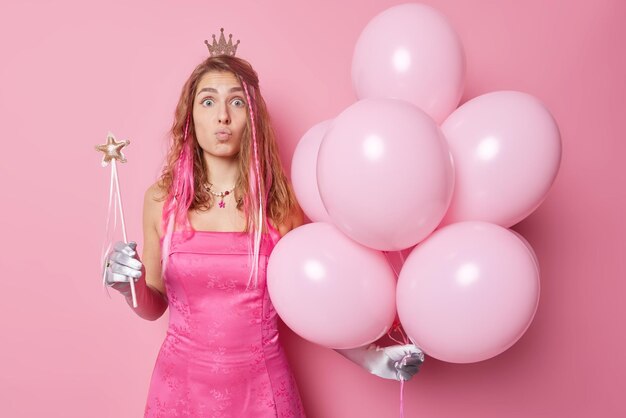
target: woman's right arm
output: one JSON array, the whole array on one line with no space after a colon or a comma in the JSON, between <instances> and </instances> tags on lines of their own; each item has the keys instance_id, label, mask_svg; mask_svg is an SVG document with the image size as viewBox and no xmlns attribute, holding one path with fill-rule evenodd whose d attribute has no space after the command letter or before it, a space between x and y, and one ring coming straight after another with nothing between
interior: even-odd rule
<instances>
[{"instance_id":1,"label":"woman's right arm","mask_svg":"<svg viewBox=\"0 0 626 418\"><path fill-rule=\"evenodd\" d=\"M159 224L162 204L155 199L159 190L153 185L146 192L144 199L143 222L144 239L143 262L137 256L135 243L126 244L122 242L116 243L114 251L109 255L109 260L111 271L112 286L123 294L128 304L138 316L148 320L155 320L162 316L168 305L165 288L161 276ZM134 309L129 282L132 276L135 283L135 290L138 306Z\"/></svg>"},{"instance_id":2,"label":"woman's right arm","mask_svg":"<svg viewBox=\"0 0 626 418\"><path fill-rule=\"evenodd\" d=\"M143 250L143 263L145 267L145 275L146 283L151 287L157 290L167 302L166 290L161 275L161 264L160 227L162 210L164 202L156 200L160 197L160 192L155 182L146 192L144 197L143 220L144 247Z\"/></svg>"}]
</instances>

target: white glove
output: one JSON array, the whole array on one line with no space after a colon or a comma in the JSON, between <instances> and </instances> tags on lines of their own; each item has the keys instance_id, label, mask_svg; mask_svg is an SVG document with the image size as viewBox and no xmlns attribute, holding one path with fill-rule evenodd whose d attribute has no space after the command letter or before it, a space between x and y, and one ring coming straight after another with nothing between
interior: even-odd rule
<instances>
[{"instance_id":1,"label":"white glove","mask_svg":"<svg viewBox=\"0 0 626 418\"><path fill-rule=\"evenodd\" d=\"M424 361L424 354L418 347L412 344L402 345L395 345L387 347L380 347L374 344L369 344L371 345L352 349L342 350L335 350L344 356L373 374L386 379L409 381L419 370L419 368Z\"/></svg>"},{"instance_id":2,"label":"white glove","mask_svg":"<svg viewBox=\"0 0 626 418\"><path fill-rule=\"evenodd\" d=\"M116 242L113 249L108 255L106 259L106 264L105 283L109 286L114 288L125 296L128 305L132 307L135 313L142 318L150 320L155 320L159 318L167 308L168 304L166 297L157 290L147 285L145 277L145 269L136 252L136 242L131 242L127 244L123 242ZM132 296L130 285L131 278L134 281L137 304L137 308L133 307Z\"/></svg>"},{"instance_id":3,"label":"white glove","mask_svg":"<svg viewBox=\"0 0 626 418\"><path fill-rule=\"evenodd\" d=\"M117 241L114 246L114 249L107 255L106 262L105 282L107 286L112 287L127 297L131 297L130 282L132 278L136 284L143 273L143 264L138 260L136 252L136 242L131 242L127 244L121 241Z\"/></svg>"}]
</instances>

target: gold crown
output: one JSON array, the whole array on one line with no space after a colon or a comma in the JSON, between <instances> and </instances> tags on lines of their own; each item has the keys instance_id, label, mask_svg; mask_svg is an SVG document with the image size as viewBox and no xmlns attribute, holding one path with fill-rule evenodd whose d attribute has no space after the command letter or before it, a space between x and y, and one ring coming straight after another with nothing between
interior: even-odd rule
<instances>
[{"instance_id":1,"label":"gold crown","mask_svg":"<svg viewBox=\"0 0 626 418\"><path fill-rule=\"evenodd\" d=\"M236 51L237 47L240 42L238 39L236 45L233 45L232 40L232 34L229 34L229 39L227 43L224 34L224 30L222 27L220 30L221 34L220 35L219 42L216 42L216 38L215 34L212 35L213 41L212 46L206 39L205 41L211 56L226 55L235 56Z\"/></svg>"}]
</instances>

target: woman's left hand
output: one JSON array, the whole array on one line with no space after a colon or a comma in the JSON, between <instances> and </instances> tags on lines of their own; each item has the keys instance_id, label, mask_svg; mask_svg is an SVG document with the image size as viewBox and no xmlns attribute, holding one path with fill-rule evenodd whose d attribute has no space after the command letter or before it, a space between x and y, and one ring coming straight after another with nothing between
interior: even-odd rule
<instances>
[{"instance_id":1,"label":"woman's left hand","mask_svg":"<svg viewBox=\"0 0 626 418\"><path fill-rule=\"evenodd\" d=\"M406 345L396 345L383 348L382 350L387 359L387 363L392 363L395 373L394 379L401 380L409 381L414 375L418 373L419 368L424 361L424 354L418 347L412 344L408 344Z\"/></svg>"},{"instance_id":2,"label":"woman's left hand","mask_svg":"<svg viewBox=\"0 0 626 418\"><path fill-rule=\"evenodd\" d=\"M373 374L386 379L408 381L418 372L421 365L424 361L424 355L421 349L412 344L402 345L395 345L387 347L379 347L372 343L371 345L352 349L339 349L335 350L344 356Z\"/></svg>"}]
</instances>

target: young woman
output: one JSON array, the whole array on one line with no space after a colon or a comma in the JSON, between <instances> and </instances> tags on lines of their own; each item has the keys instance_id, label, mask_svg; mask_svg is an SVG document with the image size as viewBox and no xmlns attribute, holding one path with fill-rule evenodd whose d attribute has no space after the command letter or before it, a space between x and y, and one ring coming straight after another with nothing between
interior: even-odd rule
<instances>
[{"instance_id":1,"label":"young woman","mask_svg":"<svg viewBox=\"0 0 626 418\"><path fill-rule=\"evenodd\" d=\"M269 298L266 285L267 260L276 242L290 230L302 224L303 215L281 165L277 146L256 73L248 62L231 54L215 54L198 65L183 87L171 132L172 142L167 163L159 180L146 191L144 205L144 246L141 262L136 251L136 244L118 242L108 257L106 282L124 295L132 309L129 280L134 279L138 306L132 310L144 319L156 320L170 307L169 327L153 371L144 417L192 416L197 417L305 417L296 384L278 339L277 316ZM386 378L408 380L418 369L424 355L413 345L382 348L372 346L338 352L375 374Z\"/></svg>"}]
</instances>

